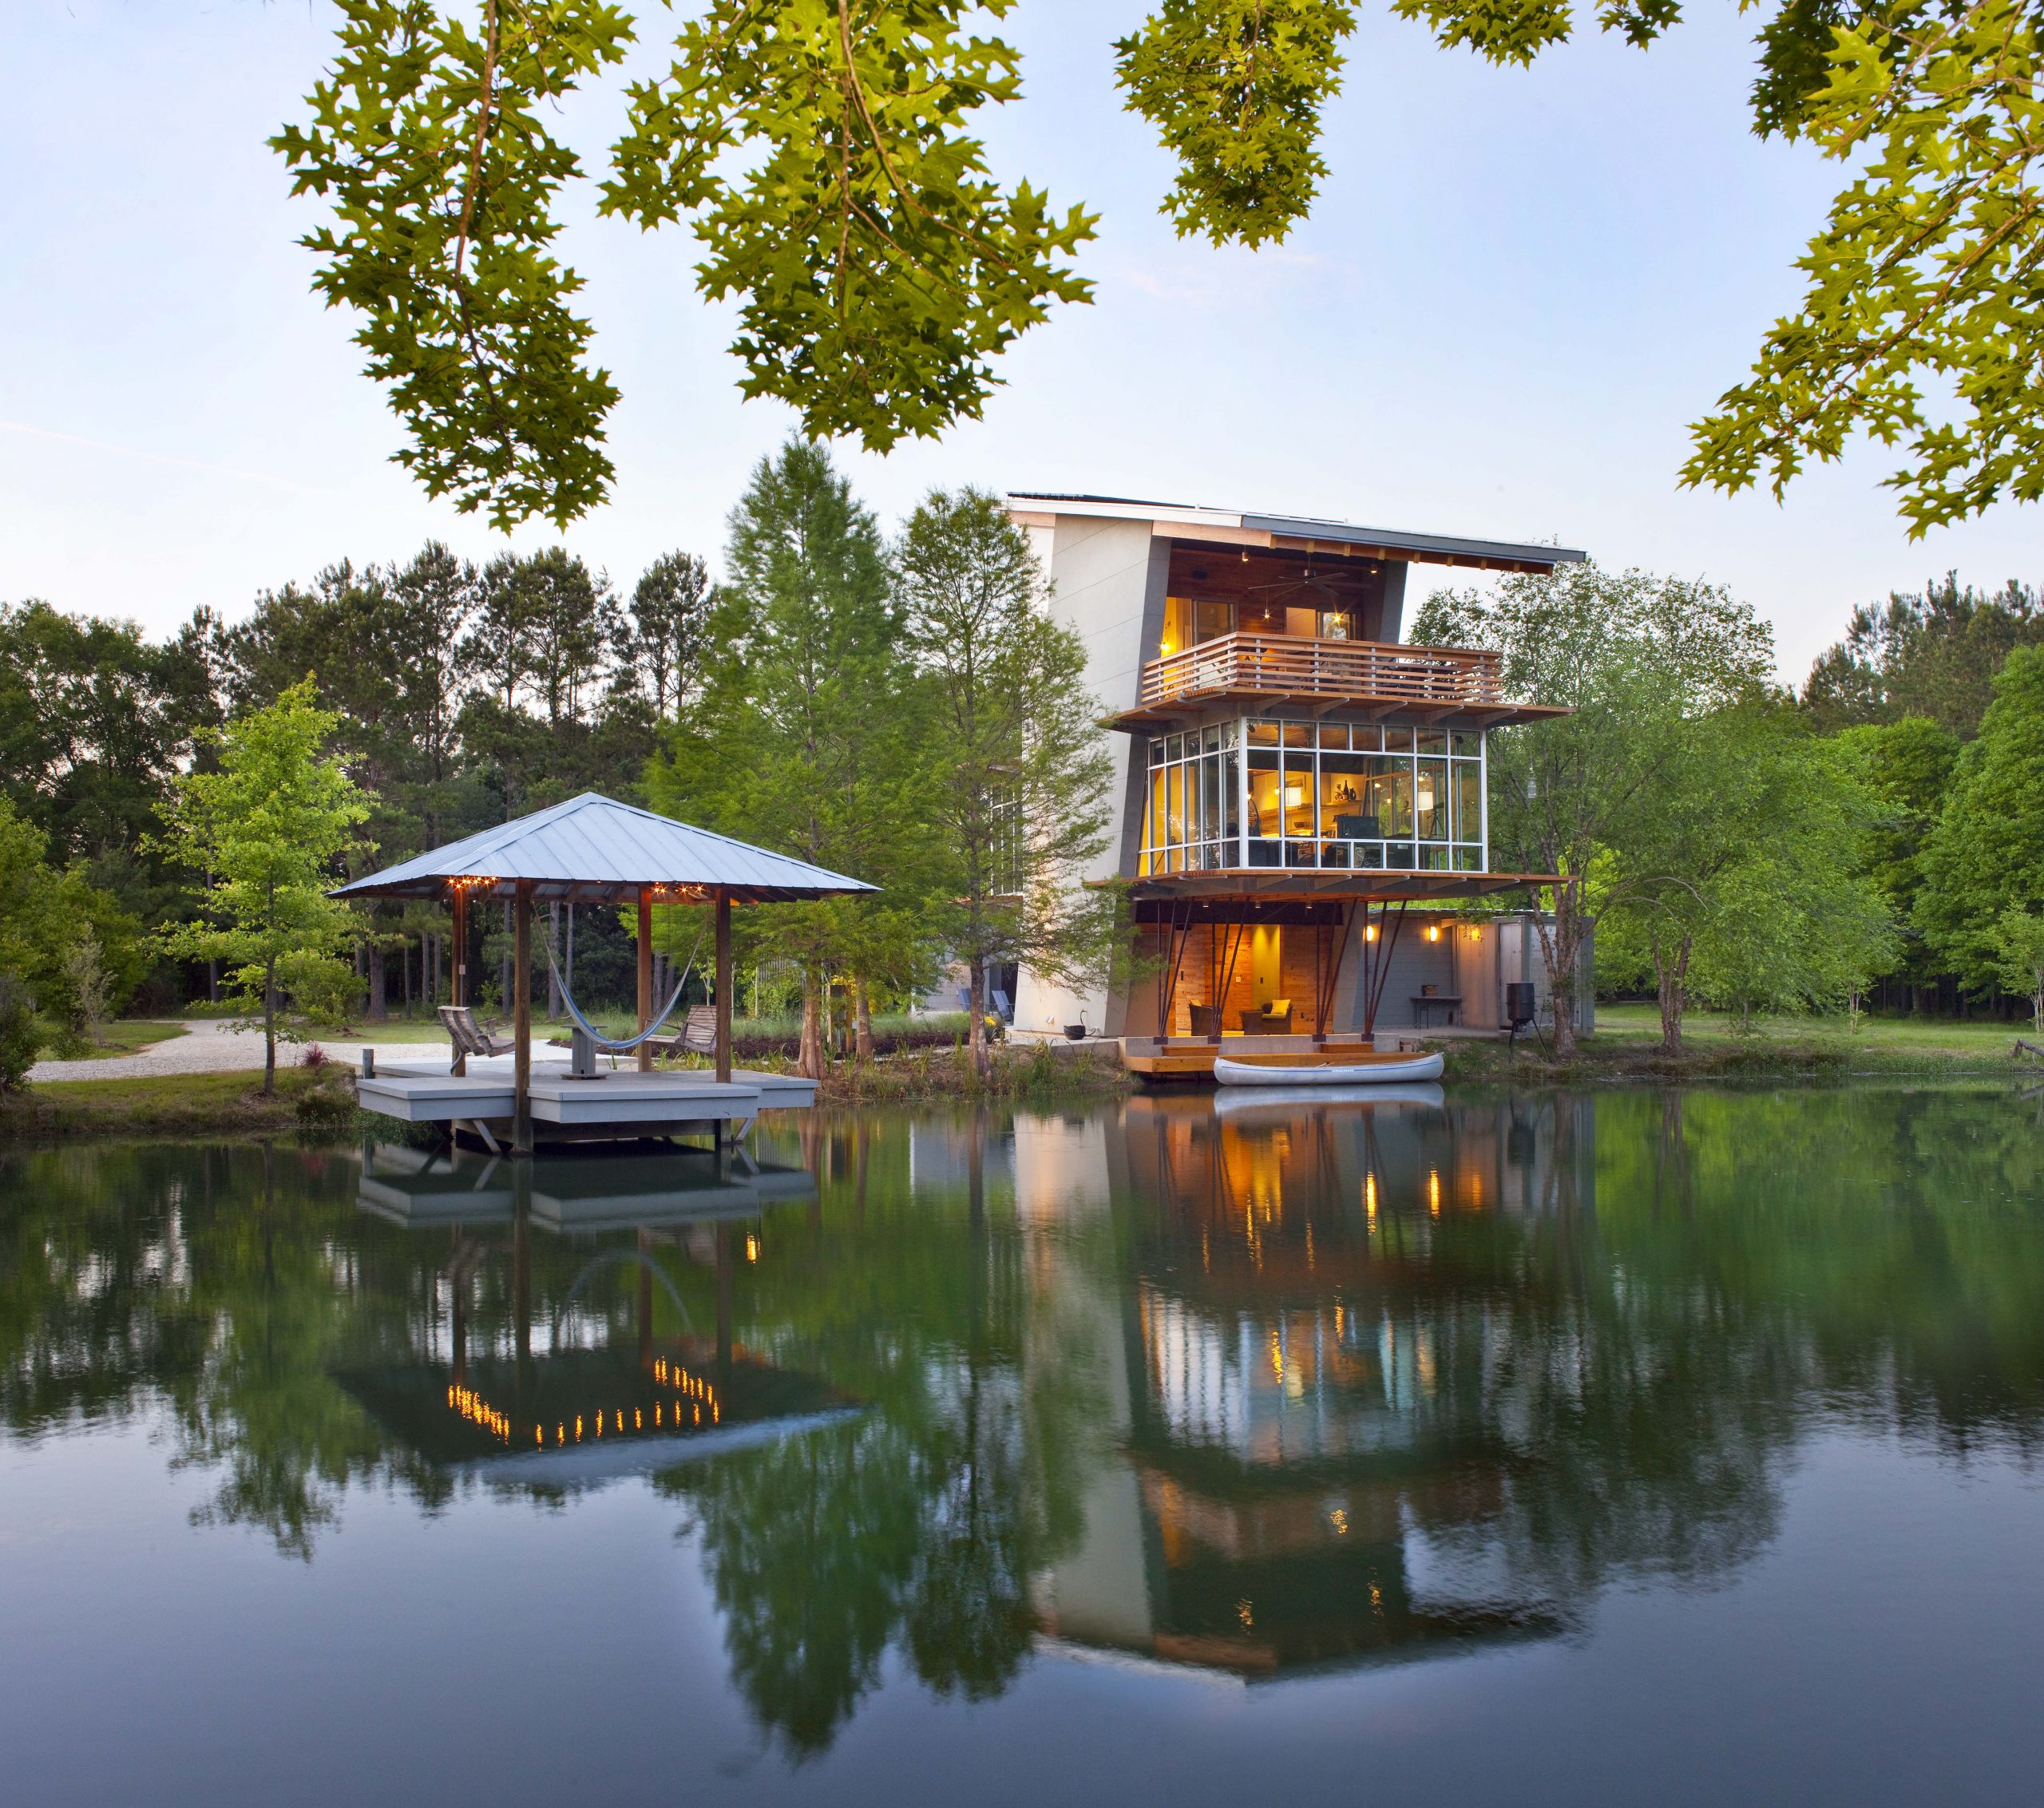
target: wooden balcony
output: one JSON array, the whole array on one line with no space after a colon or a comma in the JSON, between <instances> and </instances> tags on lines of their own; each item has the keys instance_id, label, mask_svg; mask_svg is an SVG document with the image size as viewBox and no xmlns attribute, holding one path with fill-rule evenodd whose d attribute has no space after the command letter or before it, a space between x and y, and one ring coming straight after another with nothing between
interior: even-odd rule
<instances>
[{"instance_id":1,"label":"wooden balcony","mask_svg":"<svg viewBox=\"0 0 2044 1808\"><path fill-rule=\"evenodd\" d=\"M1313 639L1238 631L1213 639L1150 663L1143 670L1137 707L1116 719L1126 727L1237 706L1259 711L1286 705L1322 715L1337 708L1353 709L1377 718L1399 715L1476 728L1566 713L1543 706L1515 705L1505 694L1499 655L1483 651Z\"/></svg>"}]
</instances>

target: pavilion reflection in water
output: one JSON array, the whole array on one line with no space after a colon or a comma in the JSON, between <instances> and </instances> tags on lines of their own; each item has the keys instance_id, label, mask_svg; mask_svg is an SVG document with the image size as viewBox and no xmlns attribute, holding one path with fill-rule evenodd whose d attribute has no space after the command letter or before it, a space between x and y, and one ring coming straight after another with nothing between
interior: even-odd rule
<instances>
[{"instance_id":1,"label":"pavilion reflection in water","mask_svg":"<svg viewBox=\"0 0 2044 1808\"><path fill-rule=\"evenodd\" d=\"M354 1368L336 1377L389 1434L436 1465L498 1482L537 1486L588 1484L742 1449L825 1423L854 1409L854 1402L818 1378L770 1363L735 1343L731 1324L735 1264L758 1247L742 1227L775 1204L814 1199L814 1179L805 1171L751 1161L743 1151L632 1155L592 1153L507 1161L453 1151L366 1146L357 1201L363 1211L450 1240L436 1284L448 1300L446 1347L409 1350L400 1360ZM563 1321L592 1281L628 1268L636 1283L628 1334L585 1344L563 1334ZM555 1236L578 1262L535 1347L534 1232ZM478 1338L471 1304L482 1268L493 1262L508 1267L509 1323ZM699 1328L667 1264L676 1260L711 1268L715 1275L715 1326Z\"/></svg>"},{"instance_id":2,"label":"pavilion reflection in water","mask_svg":"<svg viewBox=\"0 0 2044 1808\"><path fill-rule=\"evenodd\" d=\"M1052 1642L1261 1678L1558 1634L1572 1624L1569 1607L1483 1561L1481 1530L1503 1511L1515 1457L1499 1426L1487 1383L1505 1354L1491 1310L1527 1217L1563 1220L1592 1207L1592 1146L1587 1105L1565 1099L1441 1107L1437 1093L1399 1098L1230 1101L1138 1096L1087 1149L1068 1130L1048 1154L1018 1141L1018 1199L1051 1218L1095 1205L1115 1213L1133 1272L1119 1297L1095 1294L1116 1439L1127 1460L1100 1467L1088 1490L1083 1539L1037 1581L1038 1620Z\"/></svg>"}]
</instances>

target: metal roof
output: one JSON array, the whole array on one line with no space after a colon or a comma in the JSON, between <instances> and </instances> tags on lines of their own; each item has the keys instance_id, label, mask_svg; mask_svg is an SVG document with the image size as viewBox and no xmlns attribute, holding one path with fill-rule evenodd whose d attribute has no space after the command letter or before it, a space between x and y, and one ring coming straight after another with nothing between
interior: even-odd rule
<instances>
[{"instance_id":1,"label":"metal roof","mask_svg":"<svg viewBox=\"0 0 2044 1808\"><path fill-rule=\"evenodd\" d=\"M1009 505L1017 510L1151 521L1155 528L1183 528L1175 538L1198 539L1201 529L1266 536L1272 546L1304 541L1366 553L1453 564L1552 570L1557 564L1583 562L1587 556L1581 549L1362 526L1344 521L1092 495L1016 491L1008 493Z\"/></svg>"},{"instance_id":2,"label":"metal roof","mask_svg":"<svg viewBox=\"0 0 2044 1808\"><path fill-rule=\"evenodd\" d=\"M612 900L635 895L644 886L682 894L667 901L690 901L691 893L726 892L739 903L790 901L877 890L865 882L603 797L587 792L563 803L477 833L335 888L331 896L438 898L456 880L471 898L509 897L517 880L532 880L535 898L543 901Z\"/></svg>"}]
</instances>

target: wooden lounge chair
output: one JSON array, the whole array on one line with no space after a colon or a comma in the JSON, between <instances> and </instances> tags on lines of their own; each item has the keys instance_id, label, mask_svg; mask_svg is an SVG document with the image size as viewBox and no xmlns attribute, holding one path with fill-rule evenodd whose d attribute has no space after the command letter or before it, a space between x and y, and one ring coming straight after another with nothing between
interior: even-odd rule
<instances>
[{"instance_id":1,"label":"wooden lounge chair","mask_svg":"<svg viewBox=\"0 0 2044 1808\"><path fill-rule=\"evenodd\" d=\"M454 1060L450 1067L452 1071L468 1055L483 1057L500 1055L514 1051L515 1040L493 1039L477 1025L470 1007L443 1005L438 1007L438 1015L452 1040Z\"/></svg>"},{"instance_id":2,"label":"wooden lounge chair","mask_svg":"<svg viewBox=\"0 0 2044 1808\"><path fill-rule=\"evenodd\" d=\"M715 1006L707 1004L691 1007L688 1011L679 1046L682 1051L713 1055L716 1049L716 1013Z\"/></svg>"}]
</instances>

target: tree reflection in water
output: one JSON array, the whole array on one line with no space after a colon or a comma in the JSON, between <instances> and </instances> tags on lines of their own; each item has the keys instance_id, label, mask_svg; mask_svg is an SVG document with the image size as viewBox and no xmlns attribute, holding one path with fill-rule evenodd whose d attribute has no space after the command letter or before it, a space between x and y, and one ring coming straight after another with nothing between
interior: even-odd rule
<instances>
[{"instance_id":1,"label":"tree reflection in water","mask_svg":"<svg viewBox=\"0 0 2044 1808\"><path fill-rule=\"evenodd\" d=\"M1567 1632L1614 1581L1707 1587L1732 1576L1776 1533L1783 1479L1812 1427L1850 1424L1965 1452L2034 1454L2044 1414L2044 1165L2032 1113L1993 1092L1840 1090L1781 1094L1495 1095L1436 1106L1136 1098L1095 1114L816 1119L782 1153L814 1175L810 1197L766 1205L703 1200L635 1220L624 1183L612 1218L572 1221L479 1164L368 1185L355 1157L294 1149L143 1147L13 1153L0 1159L0 1427L27 1442L131 1422L169 1429L172 1464L213 1478L199 1521L258 1527L284 1555L309 1562L358 1484L397 1488L430 1513L476 1494L556 1505L609 1475L637 1474L677 1503L722 1616L731 1675L763 1730L798 1759L825 1750L893 1661L937 1692L980 1699L1005 1689L1043 1640L1264 1678ZM434 1401L459 1374L533 1399L594 1374L638 1388L656 1363L686 1360L754 1393L763 1444L679 1464L650 1442L610 1470L473 1460ZM859 1410L812 1424L806 1408L822 1396Z\"/></svg>"}]
</instances>

